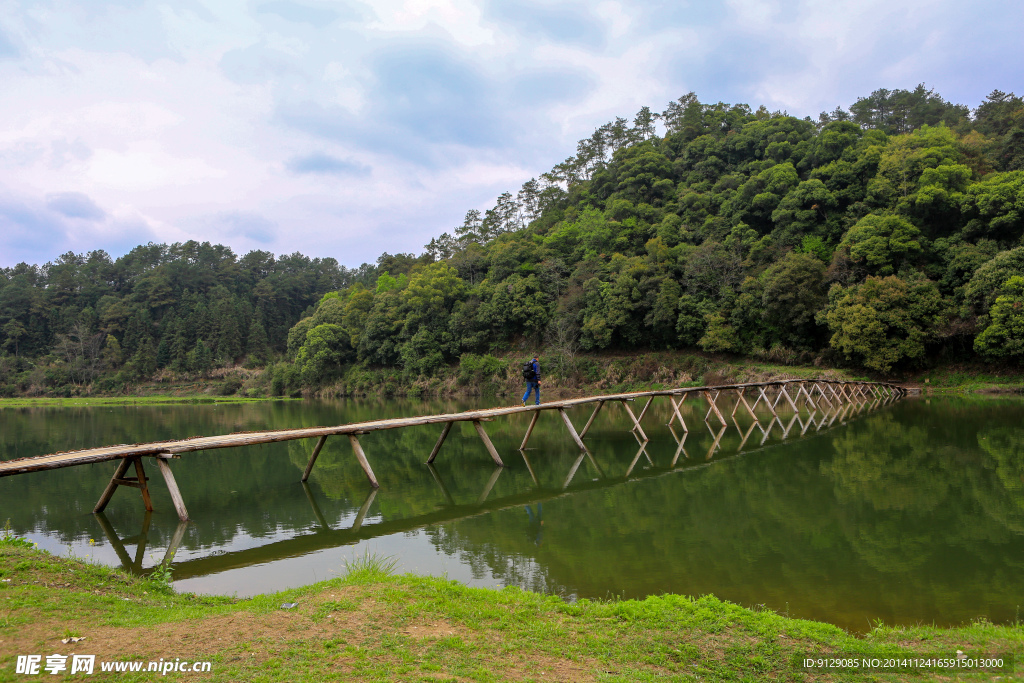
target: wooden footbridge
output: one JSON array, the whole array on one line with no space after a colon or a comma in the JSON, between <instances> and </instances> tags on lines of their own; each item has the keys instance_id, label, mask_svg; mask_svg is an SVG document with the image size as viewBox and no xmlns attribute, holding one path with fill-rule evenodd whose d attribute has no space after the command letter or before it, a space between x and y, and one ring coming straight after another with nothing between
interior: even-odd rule
<instances>
[{"instance_id":1,"label":"wooden footbridge","mask_svg":"<svg viewBox=\"0 0 1024 683\"><path fill-rule=\"evenodd\" d=\"M901 398L906 392L901 387L886 383L818 379L814 380L782 380L770 382L670 389L599 396L551 402L536 406L496 408L458 413L391 419L326 427L239 433L174 441L112 446L24 458L0 462L0 477L32 472L116 460L120 461L93 511L101 513L119 486L139 488L147 511L153 510L142 458L152 458L164 479L180 519L188 521L188 513L168 462L184 453L300 439L317 439L301 480L306 482L327 439L332 436L347 436L355 456L374 489L379 485L358 437L375 431L443 423L441 434L426 461L433 464L455 422L472 422L492 460L499 468L505 465L482 425L502 416L526 412L533 414L520 446L521 453L525 449L543 411L557 411L561 421L581 451L588 453L584 440L595 420L607 403L619 403L629 417L641 448L634 463L638 460L648 439L641 424L655 398L667 398L673 407L669 428L677 421L685 436L688 429L680 408L688 398L706 403L705 423L716 421L722 424L710 453L714 451L728 423L722 412L732 400L732 418L742 408L755 420L743 438L744 445L755 427L760 425L758 410L770 421L768 428L761 427L765 440L777 421L787 435L802 411L831 415L831 421L856 410ZM577 431L567 412L571 407L592 406L592 411L582 430ZM783 424L778 411L793 411L788 427ZM647 399L639 413L634 412L629 403ZM136 477L125 476L133 465ZM814 422L809 419L804 431Z\"/></svg>"}]
</instances>

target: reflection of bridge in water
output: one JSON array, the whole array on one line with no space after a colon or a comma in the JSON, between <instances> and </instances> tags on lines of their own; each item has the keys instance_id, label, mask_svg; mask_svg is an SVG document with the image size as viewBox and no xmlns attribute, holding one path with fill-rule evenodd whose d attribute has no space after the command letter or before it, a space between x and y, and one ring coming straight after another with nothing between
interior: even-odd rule
<instances>
[{"instance_id":1,"label":"reflection of bridge in water","mask_svg":"<svg viewBox=\"0 0 1024 683\"><path fill-rule=\"evenodd\" d=\"M302 477L306 482L326 441L330 436L347 435L357 460L374 488L379 486L358 437L371 432L432 424L445 424L427 462L435 460L453 425L458 422L471 422L495 464L500 467L505 466L482 424L501 416L525 412L533 414L520 448L525 449L542 412L555 410L581 451L588 452L583 440L606 403L620 403L633 424L632 430L643 442L648 440L641 424L655 397L667 397L674 411L669 426L677 420L684 433L689 432L679 408L690 396L707 402L706 424L713 413L724 429L728 424L717 402L736 395L732 418L742 405L757 424L757 407L763 403L762 413L770 413L769 430L781 419L777 410L783 400L798 415L802 409L811 411L861 408L869 403L893 400L905 394L903 388L885 383L818 379L814 380L781 380L770 382L671 389L591 397L551 402L536 406L497 408L450 414L397 418L327 427L237 433L218 436L97 448L18 459L0 462L0 477L25 473L114 460L121 460L94 509L95 513L102 512L118 488L124 486L140 489L146 511L153 511L143 457L152 458L164 479L179 517L183 521L188 521L188 513L168 462L184 453L310 438L318 438ZM570 408L594 404L594 409L582 430L577 432L567 412ZM638 416L630 409L629 403L644 398L648 399ZM746 400L747 391L758 393L752 405ZM136 477L125 476L129 467L134 465Z\"/></svg>"},{"instance_id":2,"label":"reflection of bridge in water","mask_svg":"<svg viewBox=\"0 0 1024 683\"><path fill-rule=\"evenodd\" d=\"M533 490L489 500L492 490L505 468L497 465L474 503L456 503L442 477L429 461L425 465L446 503L442 509L412 517L364 525L364 519L379 490L372 486L349 527L332 529L304 478L302 485L320 529L316 532L273 542L252 548L174 563L174 577L179 580L209 575L233 569L306 555L314 552L485 514L494 511L546 502L565 495L610 487L625 482L650 478L707 465L717 455L735 456L764 449L773 435L781 441L823 431L850 418L893 402L905 394L900 388L858 382L862 390L841 387L828 396L802 385L791 397L784 383L692 389L680 396L666 392L647 392L648 401L637 417L625 403L639 448L622 475L608 476L591 451L582 441L604 404L597 403L583 431L577 434L562 407L547 408L559 410L581 449L559 486L541 485L525 446L535 426L539 411L534 414L519 452L534 485ZM668 428L677 446L669 463L656 464L647 452L649 440L639 425L655 396L668 396L673 406ZM121 540L101 511L95 515L125 569L143 575L153 571L142 566L150 518L148 511L139 536ZM691 434L680 409L688 393L700 392L708 405L704 420L712 445L692 453L687 450L687 441ZM170 562L184 537L188 521L181 521L172 537L161 564ZM732 427L740 444L730 453L723 453L723 437ZM598 476L572 484L585 461ZM729 418L724 417L729 405L722 401L727 391L735 396ZM433 461L450 428L450 421L429 458ZM123 545L137 545L133 561ZM753 403L746 400L746 392L752 389L758 393ZM614 396L602 398L606 401L630 401ZM742 408L750 420L736 418ZM649 468L636 468L645 459ZM786 409L778 404L788 398ZM763 403L762 416L756 410Z\"/></svg>"}]
</instances>

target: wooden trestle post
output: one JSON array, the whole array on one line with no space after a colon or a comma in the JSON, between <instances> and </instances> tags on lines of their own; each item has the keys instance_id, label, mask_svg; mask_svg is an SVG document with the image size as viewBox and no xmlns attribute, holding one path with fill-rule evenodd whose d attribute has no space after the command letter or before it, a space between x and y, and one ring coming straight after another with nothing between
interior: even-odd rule
<instances>
[{"instance_id":1,"label":"wooden trestle post","mask_svg":"<svg viewBox=\"0 0 1024 683\"><path fill-rule=\"evenodd\" d=\"M532 434L532 432L539 418L540 410L534 411L534 412L527 430L525 434L519 450L522 451L526 449L526 446Z\"/></svg>"},{"instance_id":2,"label":"wooden trestle post","mask_svg":"<svg viewBox=\"0 0 1024 683\"><path fill-rule=\"evenodd\" d=\"M181 521L188 521L189 517L181 495L169 466L163 457L157 456L156 461L158 468L162 474L169 491L176 510Z\"/></svg>"},{"instance_id":3,"label":"wooden trestle post","mask_svg":"<svg viewBox=\"0 0 1024 683\"><path fill-rule=\"evenodd\" d=\"M668 397L673 408L673 414L670 418L668 425L671 429L672 424L675 419L678 419L682 428L684 433L688 433L688 428L683 418L679 409L682 404L690 393L683 393L679 401L677 403L671 395Z\"/></svg>"},{"instance_id":4,"label":"wooden trestle post","mask_svg":"<svg viewBox=\"0 0 1024 683\"><path fill-rule=\"evenodd\" d=\"M598 403L587 422L582 430L579 435L581 439L584 438L593 423L595 418L602 409L606 401L598 401Z\"/></svg>"},{"instance_id":5,"label":"wooden trestle post","mask_svg":"<svg viewBox=\"0 0 1024 683\"><path fill-rule=\"evenodd\" d=\"M629 406L627 400L622 400L621 403L634 424L634 428L645 442L649 440L636 417Z\"/></svg>"},{"instance_id":6,"label":"wooden trestle post","mask_svg":"<svg viewBox=\"0 0 1024 683\"><path fill-rule=\"evenodd\" d=\"M473 420L473 424L477 432L495 463L500 467L505 467L496 449L484 430L482 423L478 420Z\"/></svg>"},{"instance_id":7,"label":"wooden trestle post","mask_svg":"<svg viewBox=\"0 0 1024 683\"><path fill-rule=\"evenodd\" d=\"M426 462L428 464L432 464L446 439L452 427L453 422L447 422L442 431Z\"/></svg>"},{"instance_id":8,"label":"wooden trestle post","mask_svg":"<svg viewBox=\"0 0 1024 683\"><path fill-rule=\"evenodd\" d=\"M147 485L147 479L140 456L123 458L119 464L92 512L99 513L103 511L119 486L127 486L140 489L145 508L148 512L152 512L153 508ZM127 470L133 464L135 469L137 477L124 477Z\"/></svg>"},{"instance_id":9,"label":"wooden trestle post","mask_svg":"<svg viewBox=\"0 0 1024 683\"><path fill-rule=\"evenodd\" d=\"M129 458L123 458L119 463L114 474L101 495L99 500L94 508L93 513L99 513L103 511L110 500L118 485L118 480L121 479L131 462Z\"/></svg>"},{"instance_id":10,"label":"wooden trestle post","mask_svg":"<svg viewBox=\"0 0 1024 683\"><path fill-rule=\"evenodd\" d=\"M723 426L727 426L727 423L725 419L722 415L716 404L716 399L719 392L717 392L715 397L713 398L708 391L702 391L702 393L709 404L709 415L712 410Z\"/></svg>"},{"instance_id":11,"label":"wooden trestle post","mask_svg":"<svg viewBox=\"0 0 1024 683\"><path fill-rule=\"evenodd\" d=\"M304 471L301 481L303 482L307 482L311 474L314 465L327 439L327 435L323 435L319 439L315 447Z\"/></svg>"},{"instance_id":12,"label":"wooden trestle post","mask_svg":"<svg viewBox=\"0 0 1024 683\"><path fill-rule=\"evenodd\" d=\"M579 448L585 451L586 447L581 438L577 433L569 417L564 408L559 408L558 411L568 430Z\"/></svg>"},{"instance_id":13,"label":"wooden trestle post","mask_svg":"<svg viewBox=\"0 0 1024 683\"><path fill-rule=\"evenodd\" d=\"M379 484L367 460L356 434L348 434L349 439L357 459L360 465L369 479L370 483L373 488L379 488Z\"/></svg>"}]
</instances>

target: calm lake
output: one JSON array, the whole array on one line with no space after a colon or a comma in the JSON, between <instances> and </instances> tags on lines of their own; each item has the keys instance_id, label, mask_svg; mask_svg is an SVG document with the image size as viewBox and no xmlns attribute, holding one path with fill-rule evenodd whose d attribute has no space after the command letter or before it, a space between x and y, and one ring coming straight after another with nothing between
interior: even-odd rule
<instances>
[{"instance_id":1,"label":"calm lake","mask_svg":"<svg viewBox=\"0 0 1024 683\"><path fill-rule=\"evenodd\" d=\"M147 516L138 491L121 487L102 516L90 513L114 469L114 462L0 478L0 521L49 550L146 572L177 542L173 573L177 590L247 595L310 583L345 573L345 563L368 552L395 558L400 572L443 575L475 586L512 586L580 598L640 597L659 593L704 594L863 631L875 623L952 625L982 617L1001 624L1017 620L1024 597L1024 400L1016 398L911 398L859 414L791 423L791 412L766 435L747 417L718 434L703 423L704 406L683 404L690 431L681 447L667 425L672 410L666 399L656 399L643 423L650 440L642 451L620 406L607 406L586 438L593 457L582 456L555 412L543 412L524 458L517 450L530 416L501 417L485 426L507 467L497 470L470 424L455 425L432 469L423 464L442 428L438 425L372 433L360 439L381 486L373 492L344 438L329 438L307 487L299 481L315 439L188 454L170 463L193 521L180 526L164 483L153 465L147 468L155 511ZM0 409L0 460L89 447L242 431L317 426L483 407L487 401L345 401L248 404ZM569 411L579 429L590 409Z\"/></svg>"}]
</instances>

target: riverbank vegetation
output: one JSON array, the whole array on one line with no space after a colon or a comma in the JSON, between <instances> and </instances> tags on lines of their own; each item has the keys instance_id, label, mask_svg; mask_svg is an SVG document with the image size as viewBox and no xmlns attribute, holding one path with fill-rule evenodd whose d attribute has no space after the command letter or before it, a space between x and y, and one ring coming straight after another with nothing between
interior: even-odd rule
<instances>
[{"instance_id":1,"label":"riverbank vegetation","mask_svg":"<svg viewBox=\"0 0 1024 683\"><path fill-rule=\"evenodd\" d=\"M576 601L513 589L473 589L443 578L392 575L390 562L371 557L356 558L338 571L344 576L301 588L243 599L174 593L162 573L145 580L77 559L55 557L8 536L0 542L0 680L14 680L16 654L94 654L98 661L211 661L203 681L412 680L443 679L483 681L792 680L864 680L864 673L807 673L793 662L810 655L902 655L1017 654L1024 652L1024 627L994 625L982 619L959 628L874 626L865 636L853 636L829 624L788 618L770 611L745 609L712 597L653 596L643 600ZM905 680L907 673L874 673L872 680ZM149 680L153 674L120 674L120 680ZM919 680L948 680L944 674L915 676ZM991 674L957 675L957 679L992 678ZM1009 671L999 673L1004 681L1014 679Z\"/></svg>"},{"instance_id":2,"label":"riverbank vegetation","mask_svg":"<svg viewBox=\"0 0 1024 683\"><path fill-rule=\"evenodd\" d=\"M374 263L347 270L334 260L252 251L239 259L226 247L204 243L141 246L115 261L102 251L64 256L44 266L21 265L0 270L0 395L133 394L143 385L179 383L216 376L220 392L246 395L345 394L366 386L431 392L468 375L495 374L503 358L542 352L566 381L603 354L681 351L901 377L941 365L1017 368L1024 357L1024 99L996 90L972 111L921 86L911 91L880 90L812 121L742 105L701 103L691 92L657 113L645 107L630 121L619 117L580 142L575 154L483 212L470 210L461 226L430 241L422 254L384 254Z\"/></svg>"}]
</instances>

